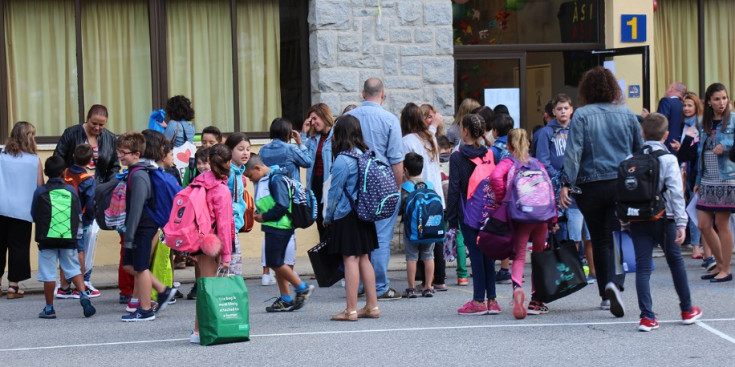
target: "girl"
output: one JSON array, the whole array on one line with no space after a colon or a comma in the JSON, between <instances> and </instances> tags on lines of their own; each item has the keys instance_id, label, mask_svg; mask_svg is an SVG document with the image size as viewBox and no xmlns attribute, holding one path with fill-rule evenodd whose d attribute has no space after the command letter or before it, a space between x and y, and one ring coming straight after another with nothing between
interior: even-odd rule
<instances>
[{"instance_id":1,"label":"girl","mask_svg":"<svg viewBox=\"0 0 735 367\"><path fill-rule=\"evenodd\" d=\"M733 140L735 128L735 113L732 114L726 87L719 83L714 83L707 88L705 95L706 106L699 135L704 141L700 143L699 152L700 169L698 172L694 192L700 195L696 206L698 211L698 225L716 260L716 265L713 270L700 278L714 282L720 282L731 281L730 263L732 255L733 241L729 223L730 214L735 210L735 164L728 159L729 152L733 147ZM713 217L717 231L713 227Z\"/></svg>"},{"instance_id":2,"label":"girl","mask_svg":"<svg viewBox=\"0 0 735 367\"><path fill-rule=\"evenodd\" d=\"M307 112L307 118L304 122L302 128L302 138L305 142L309 155L312 159L313 165L307 169L307 188L313 191L318 204L318 209L316 222L320 240L321 241L325 240L326 231L323 225L323 199L322 201L324 180L329 176L332 160L332 146L331 131L334 121L331 111L327 105L323 103L319 103L309 108Z\"/></svg>"},{"instance_id":3,"label":"girl","mask_svg":"<svg viewBox=\"0 0 735 367\"><path fill-rule=\"evenodd\" d=\"M533 252L543 251L549 227L549 223L523 223L514 221L513 245L515 249L515 256L512 263L511 275L513 287L513 314L518 319L524 319L527 312L524 305L525 295L522 286L527 244L530 238L533 244ZM506 193L506 184L515 178L509 176L509 171L516 162L525 163L536 159L530 157L528 153L530 145L526 131L522 129L512 129L508 135L507 147L512 157L506 157L500 161L491 175L491 184L496 200L502 200ZM534 300L532 295L532 299L528 307L528 313L535 314L548 313L548 308L542 302Z\"/></svg>"},{"instance_id":4,"label":"girl","mask_svg":"<svg viewBox=\"0 0 735 367\"><path fill-rule=\"evenodd\" d=\"M361 154L368 149L364 141L359 121L354 116L344 115L336 120L333 135L333 153L332 180L328 195L328 202L324 222L325 226L332 226L329 253L342 255L345 277L346 307L344 311L332 316L331 321L355 321L359 318L380 318L380 312L378 305L374 271L368 255L378 247L377 233L374 223L360 221L355 212L351 210L349 199L345 194L345 189L356 201L358 169L356 159L338 153L345 151L350 151ZM357 311L357 295L361 277L366 295L366 305Z\"/></svg>"},{"instance_id":5,"label":"girl","mask_svg":"<svg viewBox=\"0 0 735 367\"><path fill-rule=\"evenodd\" d=\"M423 119L427 126L430 131L436 136L441 136L445 135L443 123L443 117L440 112L435 109L432 105L428 104L423 104L420 106L423 117Z\"/></svg>"},{"instance_id":6,"label":"girl","mask_svg":"<svg viewBox=\"0 0 735 367\"><path fill-rule=\"evenodd\" d=\"M199 272L195 277L216 277L218 268L229 269L234 229L234 224L232 216L232 197L228 188L227 183L230 172L231 153L228 147L220 143L208 149L210 170L196 177L193 182L202 185L207 191L206 196L208 212L212 223L216 223L215 233L222 246L220 259L205 254L200 250L191 255L196 256ZM195 325L190 337L190 343L199 343L199 328L198 319L195 315Z\"/></svg>"},{"instance_id":7,"label":"girl","mask_svg":"<svg viewBox=\"0 0 735 367\"><path fill-rule=\"evenodd\" d=\"M460 125L463 120L465 116L469 115L472 111L482 106L479 102L471 98L465 98L461 103L457 111L457 114L453 123L448 129L446 135L449 139L453 147L463 143L461 135L461 129ZM484 132L484 126L483 128L483 134Z\"/></svg>"},{"instance_id":8,"label":"girl","mask_svg":"<svg viewBox=\"0 0 735 367\"><path fill-rule=\"evenodd\" d=\"M231 150L231 157L230 172L227 183L232 196L232 209L234 224L234 233L238 233L244 224L244 217L246 206L243 195L244 190L243 175L245 168L245 164L249 160L251 143L247 135L241 132L237 132L230 135L224 144ZM235 275L242 276L242 260L240 246L238 236L234 236L235 250L232 254L231 266ZM210 168L212 163L210 161Z\"/></svg>"},{"instance_id":9,"label":"girl","mask_svg":"<svg viewBox=\"0 0 735 367\"><path fill-rule=\"evenodd\" d=\"M473 299L457 310L459 315L471 315L498 314L501 310L496 300L494 260L484 255L477 245L478 230L464 224L464 215L463 210L470 178L476 166L471 160L478 157L485 157L489 151L483 144L485 127L485 122L479 115L471 114L462 118L460 136L464 144L450 156L450 179L447 202L447 219L449 228L460 228L465 246L469 249L473 279ZM487 296L487 304L484 303Z\"/></svg>"},{"instance_id":10,"label":"girl","mask_svg":"<svg viewBox=\"0 0 735 367\"><path fill-rule=\"evenodd\" d=\"M35 135L36 131L35 127L26 121L16 122L4 149L0 153L0 199L0 280L6 267L6 251L8 255L8 284L7 299L23 298L25 292L19 288L18 282L29 279L31 275L30 260L30 247L32 227L32 219L30 210L34 192L36 188L44 184L43 167L36 151Z\"/></svg>"},{"instance_id":11,"label":"girl","mask_svg":"<svg viewBox=\"0 0 735 367\"><path fill-rule=\"evenodd\" d=\"M174 144L174 148L183 145L186 141L193 143L195 133L195 129L193 125L190 121L194 119L195 112L192 107L191 102L188 98L182 95L177 95L168 100L165 108L166 116L169 121L163 134Z\"/></svg>"}]
</instances>

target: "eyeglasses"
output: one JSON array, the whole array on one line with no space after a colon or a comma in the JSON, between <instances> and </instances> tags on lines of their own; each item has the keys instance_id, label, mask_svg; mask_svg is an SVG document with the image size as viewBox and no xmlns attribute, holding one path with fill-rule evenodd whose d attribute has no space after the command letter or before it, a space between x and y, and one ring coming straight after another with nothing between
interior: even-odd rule
<instances>
[{"instance_id":1,"label":"eyeglasses","mask_svg":"<svg viewBox=\"0 0 735 367\"><path fill-rule=\"evenodd\" d=\"M134 154L134 152L130 151L126 152L119 150L116 151L118 157L123 156L130 154Z\"/></svg>"}]
</instances>

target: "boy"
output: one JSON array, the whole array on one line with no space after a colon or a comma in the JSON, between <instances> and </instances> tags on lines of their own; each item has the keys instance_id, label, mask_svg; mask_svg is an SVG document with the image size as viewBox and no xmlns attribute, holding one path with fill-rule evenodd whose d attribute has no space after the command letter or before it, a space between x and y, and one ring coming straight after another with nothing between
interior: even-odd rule
<instances>
[{"instance_id":1,"label":"boy","mask_svg":"<svg viewBox=\"0 0 735 367\"><path fill-rule=\"evenodd\" d=\"M432 297L434 292L432 287L434 272L434 243L426 244L414 244L407 238L407 234L404 233L407 268L407 275L408 287L404 292L402 298L416 298L415 282L419 252L424 265L424 284L426 285L422 292L422 297ZM404 182L401 188L401 208L400 213L404 216L403 221L410 220L405 214L407 200L410 194L418 184L425 184L429 190L433 190L431 183L425 181L420 177L423 170L423 157L417 153L411 152L405 155L404 162Z\"/></svg>"},{"instance_id":2,"label":"boy","mask_svg":"<svg viewBox=\"0 0 735 367\"><path fill-rule=\"evenodd\" d=\"M146 169L155 167L154 162L146 158L141 159L142 152L146 151L146 140L142 133L135 132L129 132L120 136L116 143L117 155L121 164L128 167L129 171L128 184L126 194L126 216L124 241L123 268L135 278L133 297L129 303L129 307L134 310L129 314L121 317L122 322L151 321L156 318L151 304L151 288L155 288L158 293L158 307L155 312L161 312L175 296L176 288L165 287L159 280L152 275L149 269L153 239L158 230L157 225L145 207L148 200L152 198L152 190L150 177ZM161 152L161 147L150 147L149 151Z\"/></svg>"},{"instance_id":3,"label":"boy","mask_svg":"<svg viewBox=\"0 0 735 367\"><path fill-rule=\"evenodd\" d=\"M514 125L514 121L508 114L502 113L496 113L492 123L492 133L495 140L491 147L494 158L494 163L497 165L502 158L509 157L510 154L506 147L507 143L507 135ZM496 283L501 284L511 284L510 261L508 258L501 260L501 267L496 274L495 279Z\"/></svg>"},{"instance_id":4,"label":"boy","mask_svg":"<svg viewBox=\"0 0 735 367\"><path fill-rule=\"evenodd\" d=\"M653 312L649 284L651 269L653 248L657 243L662 245L668 265L670 268L675 288L680 300L682 323L686 325L692 324L703 315L701 309L691 305L690 294L685 267L680 246L685 238L685 230L688 220L685 208L680 170L676 156L671 154L664 154L658 157L660 165L659 172L660 181L659 188L664 199L666 216L654 221L640 221L621 224L623 230L629 230L636 254L636 289L641 319L637 330L646 332L660 327ZM644 146L650 146L655 151L667 149L664 143L668 136L668 122L664 114L652 113L642 120L642 134L645 141Z\"/></svg>"},{"instance_id":5,"label":"boy","mask_svg":"<svg viewBox=\"0 0 735 367\"><path fill-rule=\"evenodd\" d=\"M270 306L266 307L266 312L280 312L297 310L303 307L314 290L314 286L301 281L291 268L284 261L289 240L294 233L294 229L287 215L291 200L289 193L289 187L286 178L288 171L284 168L266 166L258 155L252 154L246 165L244 175L256 185L255 203L256 211L253 219L262 224L261 228L265 234L265 260L266 266L274 270L277 278L286 280L287 282L278 282L280 297ZM291 297L289 290L288 283L294 286L296 294L295 299Z\"/></svg>"},{"instance_id":6,"label":"boy","mask_svg":"<svg viewBox=\"0 0 735 367\"><path fill-rule=\"evenodd\" d=\"M224 143L221 131L217 127L213 126L208 126L202 130L201 139L201 148L208 148L216 144Z\"/></svg>"},{"instance_id":7,"label":"boy","mask_svg":"<svg viewBox=\"0 0 735 367\"><path fill-rule=\"evenodd\" d=\"M93 148L88 144L80 144L75 149L73 156L74 163L62 173L65 182L76 189L82 209L82 219L83 233L77 244L79 261L84 279L87 295L91 298L99 297L101 295L100 291L93 287L90 281L92 270L91 268L85 270L85 254L90 251L94 251L94 243L90 243L90 248L85 248L85 244L89 233L89 228L94 220L94 194L96 186L96 182L93 175L88 174L86 169L93 157ZM63 269L60 269L60 287L55 291L56 298L64 299L71 298L80 299L80 294L79 290L71 291L69 279L65 277Z\"/></svg>"},{"instance_id":8,"label":"boy","mask_svg":"<svg viewBox=\"0 0 735 367\"><path fill-rule=\"evenodd\" d=\"M55 319L56 315L53 305L57 263L72 281L80 293L80 301L85 317L90 317L96 313L96 309L92 306L84 284L83 278L77 254L77 244L79 232L79 220L77 216L81 213L81 207L75 188L65 183L63 176L65 163L62 157L52 156L45 161L44 173L49 177L49 181L35 190L30 212L36 225L36 239L39 249L38 280L44 283L44 293L46 304L38 318Z\"/></svg>"}]
</instances>

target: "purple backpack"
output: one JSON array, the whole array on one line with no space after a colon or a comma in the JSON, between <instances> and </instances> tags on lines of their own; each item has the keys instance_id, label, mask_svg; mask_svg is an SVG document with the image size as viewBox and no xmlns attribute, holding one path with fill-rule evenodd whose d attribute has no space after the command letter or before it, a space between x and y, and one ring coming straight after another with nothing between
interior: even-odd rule
<instances>
[{"instance_id":1,"label":"purple backpack","mask_svg":"<svg viewBox=\"0 0 735 367\"><path fill-rule=\"evenodd\" d=\"M511 157L514 163L508 173L508 191L509 196L508 209L508 213L513 220L526 223L541 223L550 221L557 216L556 210L555 195L552 184L547 172L535 158L531 158L525 163L518 161L515 157Z\"/></svg>"},{"instance_id":2,"label":"purple backpack","mask_svg":"<svg viewBox=\"0 0 735 367\"><path fill-rule=\"evenodd\" d=\"M494 156L492 150L488 150L485 156L470 159L476 165L470 178L468 184L467 198L463 205L464 224L475 229L480 229L488 216L490 211L496 204L495 197L490 185L490 176L495 167L494 160Z\"/></svg>"}]
</instances>

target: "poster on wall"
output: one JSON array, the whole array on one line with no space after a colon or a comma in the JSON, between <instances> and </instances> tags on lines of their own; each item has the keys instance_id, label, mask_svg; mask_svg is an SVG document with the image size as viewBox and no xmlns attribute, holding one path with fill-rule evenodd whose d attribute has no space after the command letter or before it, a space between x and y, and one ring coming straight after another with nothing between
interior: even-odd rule
<instances>
[{"instance_id":1,"label":"poster on wall","mask_svg":"<svg viewBox=\"0 0 735 367\"><path fill-rule=\"evenodd\" d=\"M484 90L484 99L485 105L493 108L499 104L503 104L507 107L514 122L514 128L520 128L520 88L489 88Z\"/></svg>"}]
</instances>

